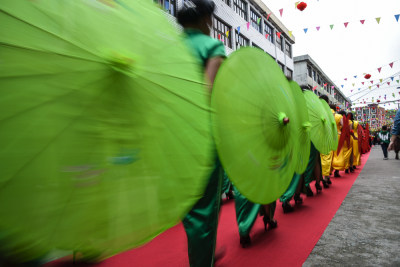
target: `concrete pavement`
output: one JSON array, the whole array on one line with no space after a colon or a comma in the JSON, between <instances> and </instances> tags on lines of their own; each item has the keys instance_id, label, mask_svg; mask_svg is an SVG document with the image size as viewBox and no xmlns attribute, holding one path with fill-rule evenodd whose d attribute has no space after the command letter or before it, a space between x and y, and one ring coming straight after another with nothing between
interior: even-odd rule
<instances>
[{"instance_id":1,"label":"concrete pavement","mask_svg":"<svg viewBox=\"0 0 400 267\"><path fill-rule=\"evenodd\" d=\"M339 209L303 266L400 266L400 160L395 160L393 151L389 152L389 160L383 160L383 153L380 145L372 148L368 161L359 175Z\"/></svg>"}]
</instances>

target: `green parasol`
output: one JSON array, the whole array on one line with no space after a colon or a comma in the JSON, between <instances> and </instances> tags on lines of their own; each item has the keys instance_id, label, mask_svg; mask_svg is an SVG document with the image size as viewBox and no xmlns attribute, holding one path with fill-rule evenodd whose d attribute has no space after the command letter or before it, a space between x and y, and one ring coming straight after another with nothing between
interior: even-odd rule
<instances>
[{"instance_id":1,"label":"green parasol","mask_svg":"<svg viewBox=\"0 0 400 267\"><path fill-rule=\"evenodd\" d=\"M327 116L328 123L331 127L333 141L330 143L331 147L330 147L332 152L336 150L338 146L338 142L337 127L335 120L334 114L333 114L331 109L327 102L322 99L320 99L321 102Z\"/></svg>"},{"instance_id":2,"label":"green parasol","mask_svg":"<svg viewBox=\"0 0 400 267\"><path fill-rule=\"evenodd\" d=\"M295 99L296 103L294 107L296 109L296 113L298 118L297 125L299 134L299 138L298 142L299 146L297 152L299 156L299 160L297 161L296 170L295 168L296 173L301 174L306 170L310 153L310 132L311 124L309 120L307 105L303 95L302 90L298 84L293 81L289 81L292 89L292 93Z\"/></svg>"},{"instance_id":3,"label":"green parasol","mask_svg":"<svg viewBox=\"0 0 400 267\"><path fill-rule=\"evenodd\" d=\"M0 5L0 24L8 26L0 28L0 139L2 143L0 155L1 168L0 187L0 253L25 261L39 256L54 248L81 251L85 257L107 257L126 249L142 244L178 222L201 196L212 164L212 146L209 102L204 85L201 67L191 55L182 38L160 10L147 0L115 1L25 1L3 0Z\"/></svg>"},{"instance_id":4,"label":"green parasol","mask_svg":"<svg viewBox=\"0 0 400 267\"><path fill-rule=\"evenodd\" d=\"M334 128L336 128L335 122L331 119L332 115L331 111L327 112L326 107L324 107L324 100L319 99L312 91L307 90L303 92L307 105L309 117L311 123L311 127L310 136L311 140L318 151L323 154L329 154L337 145L337 136L335 137L337 133L334 132Z\"/></svg>"},{"instance_id":5,"label":"green parasol","mask_svg":"<svg viewBox=\"0 0 400 267\"><path fill-rule=\"evenodd\" d=\"M287 188L292 178L298 156L295 150L297 146L298 129L296 125L297 117L293 107L295 103L289 83L274 60L264 52L254 48L242 48L232 54L222 65L217 75L213 88L212 107L216 110L213 119L214 134L218 152L225 170L235 186L242 194L252 202L266 204L277 200Z\"/></svg>"}]
</instances>

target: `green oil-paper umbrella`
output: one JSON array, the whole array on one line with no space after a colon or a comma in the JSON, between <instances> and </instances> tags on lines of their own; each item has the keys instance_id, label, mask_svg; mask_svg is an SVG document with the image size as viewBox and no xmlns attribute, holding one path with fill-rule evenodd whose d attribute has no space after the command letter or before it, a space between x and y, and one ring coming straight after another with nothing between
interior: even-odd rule
<instances>
[{"instance_id":1,"label":"green oil-paper umbrella","mask_svg":"<svg viewBox=\"0 0 400 267\"><path fill-rule=\"evenodd\" d=\"M270 56L255 48L243 48L231 54L221 67L218 73L214 84L212 100L212 108L216 110L213 119L213 129L218 152L223 166L237 189L252 202L266 204L277 200L287 188L293 176L296 163L299 157L295 150L299 134L296 125L297 116L294 108L295 102L290 85L277 64Z\"/></svg>"},{"instance_id":2,"label":"green oil-paper umbrella","mask_svg":"<svg viewBox=\"0 0 400 267\"><path fill-rule=\"evenodd\" d=\"M79 251L86 257L106 257L142 244L177 223L202 195L212 163L212 143L210 124L210 110L201 68L184 43L180 34L168 21L163 12L147 0L89 1L56 1L52 0L26 1L2 0L0 7L0 57L0 160L1 164L0 187L0 251L5 255L24 261L38 257L53 248Z\"/></svg>"},{"instance_id":3,"label":"green oil-paper umbrella","mask_svg":"<svg viewBox=\"0 0 400 267\"><path fill-rule=\"evenodd\" d=\"M309 120L307 105L303 95L302 90L298 84L294 81L290 81L290 85L292 90L293 97L295 98L295 106L294 106L298 120L296 121L299 133L298 144L299 145L297 151L299 159L296 163L296 170L295 168L296 173L301 174L306 170L308 163L310 152L310 134L311 124Z\"/></svg>"},{"instance_id":4,"label":"green oil-paper umbrella","mask_svg":"<svg viewBox=\"0 0 400 267\"><path fill-rule=\"evenodd\" d=\"M332 136L333 139L331 143L330 141L330 149L331 151L335 151L337 149L338 143L337 127L334 116L331 109L328 104L327 102L322 99L320 99L320 100L325 111L327 115L328 124L331 126Z\"/></svg>"},{"instance_id":5,"label":"green oil-paper umbrella","mask_svg":"<svg viewBox=\"0 0 400 267\"><path fill-rule=\"evenodd\" d=\"M318 151L323 154L328 154L337 143L337 136L335 140L330 117L333 115L327 113L320 99L311 91L308 90L303 92L307 105L309 117L311 123L311 127L310 136L311 140Z\"/></svg>"}]
</instances>

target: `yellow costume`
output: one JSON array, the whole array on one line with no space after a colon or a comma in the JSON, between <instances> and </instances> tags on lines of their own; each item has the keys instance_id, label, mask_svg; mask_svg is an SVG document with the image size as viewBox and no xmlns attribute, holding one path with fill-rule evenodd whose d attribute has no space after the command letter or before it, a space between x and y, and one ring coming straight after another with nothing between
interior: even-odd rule
<instances>
[{"instance_id":1,"label":"yellow costume","mask_svg":"<svg viewBox=\"0 0 400 267\"><path fill-rule=\"evenodd\" d=\"M345 155L349 155L347 151L348 149L348 143L346 147L346 144L347 142L344 143L342 147L340 152L338 156L337 151L335 151L333 156L332 167L336 170L341 170L341 171L345 170L346 164L346 159ZM340 141L340 136L342 127L341 123L342 119L342 115L338 114L335 114L335 121L337 126L338 134L338 138Z\"/></svg>"},{"instance_id":2,"label":"yellow costume","mask_svg":"<svg viewBox=\"0 0 400 267\"><path fill-rule=\"evenodd\" d=\"M332 151L328 154L321 154L321 159L322 175L325 177L330 176L332 168L332 164L333 156L334 152ZM335 116L335 112L332 108L331 110L332 111L334 118ZM339 123L340 125L340 121L339 119Z\"/></svg>"},{"instance_id":3,"label":"yellow costume","mask_svg":"<svg viewBox=\"0 0 400 267\"><path fill-rule=\"evenodd\" d=\"M359 145L358 140L353 140L353 166L360 166L361 164L361 154L359 150ZM358 121L354 121L353 125L353 129L355 137L358 138L358 134L357 130L358 126Z\"/></svg>"}]
</instances>

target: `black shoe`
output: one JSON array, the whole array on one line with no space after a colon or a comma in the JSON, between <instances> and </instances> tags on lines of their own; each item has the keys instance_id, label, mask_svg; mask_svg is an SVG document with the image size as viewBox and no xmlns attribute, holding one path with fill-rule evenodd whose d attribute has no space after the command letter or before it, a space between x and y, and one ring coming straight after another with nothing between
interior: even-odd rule
<instances>
[{"instance_id":1,"label":"black shoe","mask_svg":"<svg viewBox=\"0 0 400 267\"><path fill-rule=\"evenodd\" d=\"M338 178L341 177L338 170L335 170L334 175L334 177Z\"/></svg>"},{"instance_id":2,"label":"black shoe","mask_svg":"<svg viewBox=\"0 0 400 267\"><path fill-rule=\"evenodd\" d=\"M328 185L331 185L332 183L329 177L328 177L326 181Z\"/></svg>"},{"instance_id":3,"label":"black shoe","mask_svg":"<svg viewBox=\"0 0 400 267\"><path fill-rule=\"evenodd\" d=\"M300 194L295 194L294 197L295 204L302 204L303 202L302 197L301 199Z\"/></svg>"},{"instance_id":4,"label":"black shoe","mask_svg":"<svg viewBox=\"0 0 400 267\"><path fill-rule=\"evenodd\" d=\"M251 240L249 235L245 235L247 236L240 236L240 243L243 249L244 248L249 247L251 244Z\"/></svg>"},{"instance_id":5,"label":"black shoe","mask_svg":"<svg viewBox=\"0 0 400 267\"><path fill-rule=\"evenodd\" d=\"M398 160L399 160L399 155L397 153L395 159Z\"/></svg>"},{"instance_id":6,"label":"black shoe","mask_svg":"<svg viewBox=\"0 0 400 267\"><path fill-rule=\"evenodd\" d=\"M350 167L349 169L351 173L354 173L354 171L353 167Z\"/></svg>"},{"instance_id":7,"label":"black shoe","mask_svg":"<svg viewBox=\"0 0 400 267\"><path fill-rule=\"evenodd\" d=\"M321 190L322 192L322 188L320 184L319 183L315 183L316 193L318 194Z\"/></svg>"},{"instance_id":8,"label":"black shoe","mask_svg":"<svg viewBox=\"0 0 400 267\"><path fill-rule=\"evenodd\" d=\"M346 169L345 172L347 175L349 173L349 169Z\"/></svg>"},{"instance_id":9,"label":"black shoe","mask_svg":"<svg viewBox=\"0 0 400 267\"><path fill-rule=\"evenodd\" d=\"M282 202L282 206L284 214L285 213L289 213L294 211L294 208L287 202Z\"/></svg>"},{"instance_id":10,"label":"black shoe","mask_svg":"<svg viewBox=\"0 0 400 267\"><path fill-rule=\"evenodd\" d=\"M322 180L323 187L325 188L329 188L329 186L327 182L328 181Z\"/></svg>"},{"instance_id":11,"label":"black shoe","mask_svg":"<svg viewBox=\"0 0 400 267\"><path fill-rule=\"evenodd\" d=\"M353 166L353 169L357 169L356 166Z\"/></svg>"},{"instance_id":12,"label":"black shoe","mask_svg":"<svg viewBox=\"0 0 400 267\"><path fill-rule=\"evenodd\" d=\"M268 217L270 216L264 215L263 219L265 231L273 229L277 227L277 221L272 219L272 220Z\"/></svg>"},{"instance_id":13,"label":"black shoe","mask_svg":"<svg viewBox=\"0 0 400 267\"><path fill-rule=\"evenodd\" d=\"M313 196L313 192L310 187L311 186L307 186L306 189L306 196L308 197L312 197Z\"/></svg>"}]
</instances>

